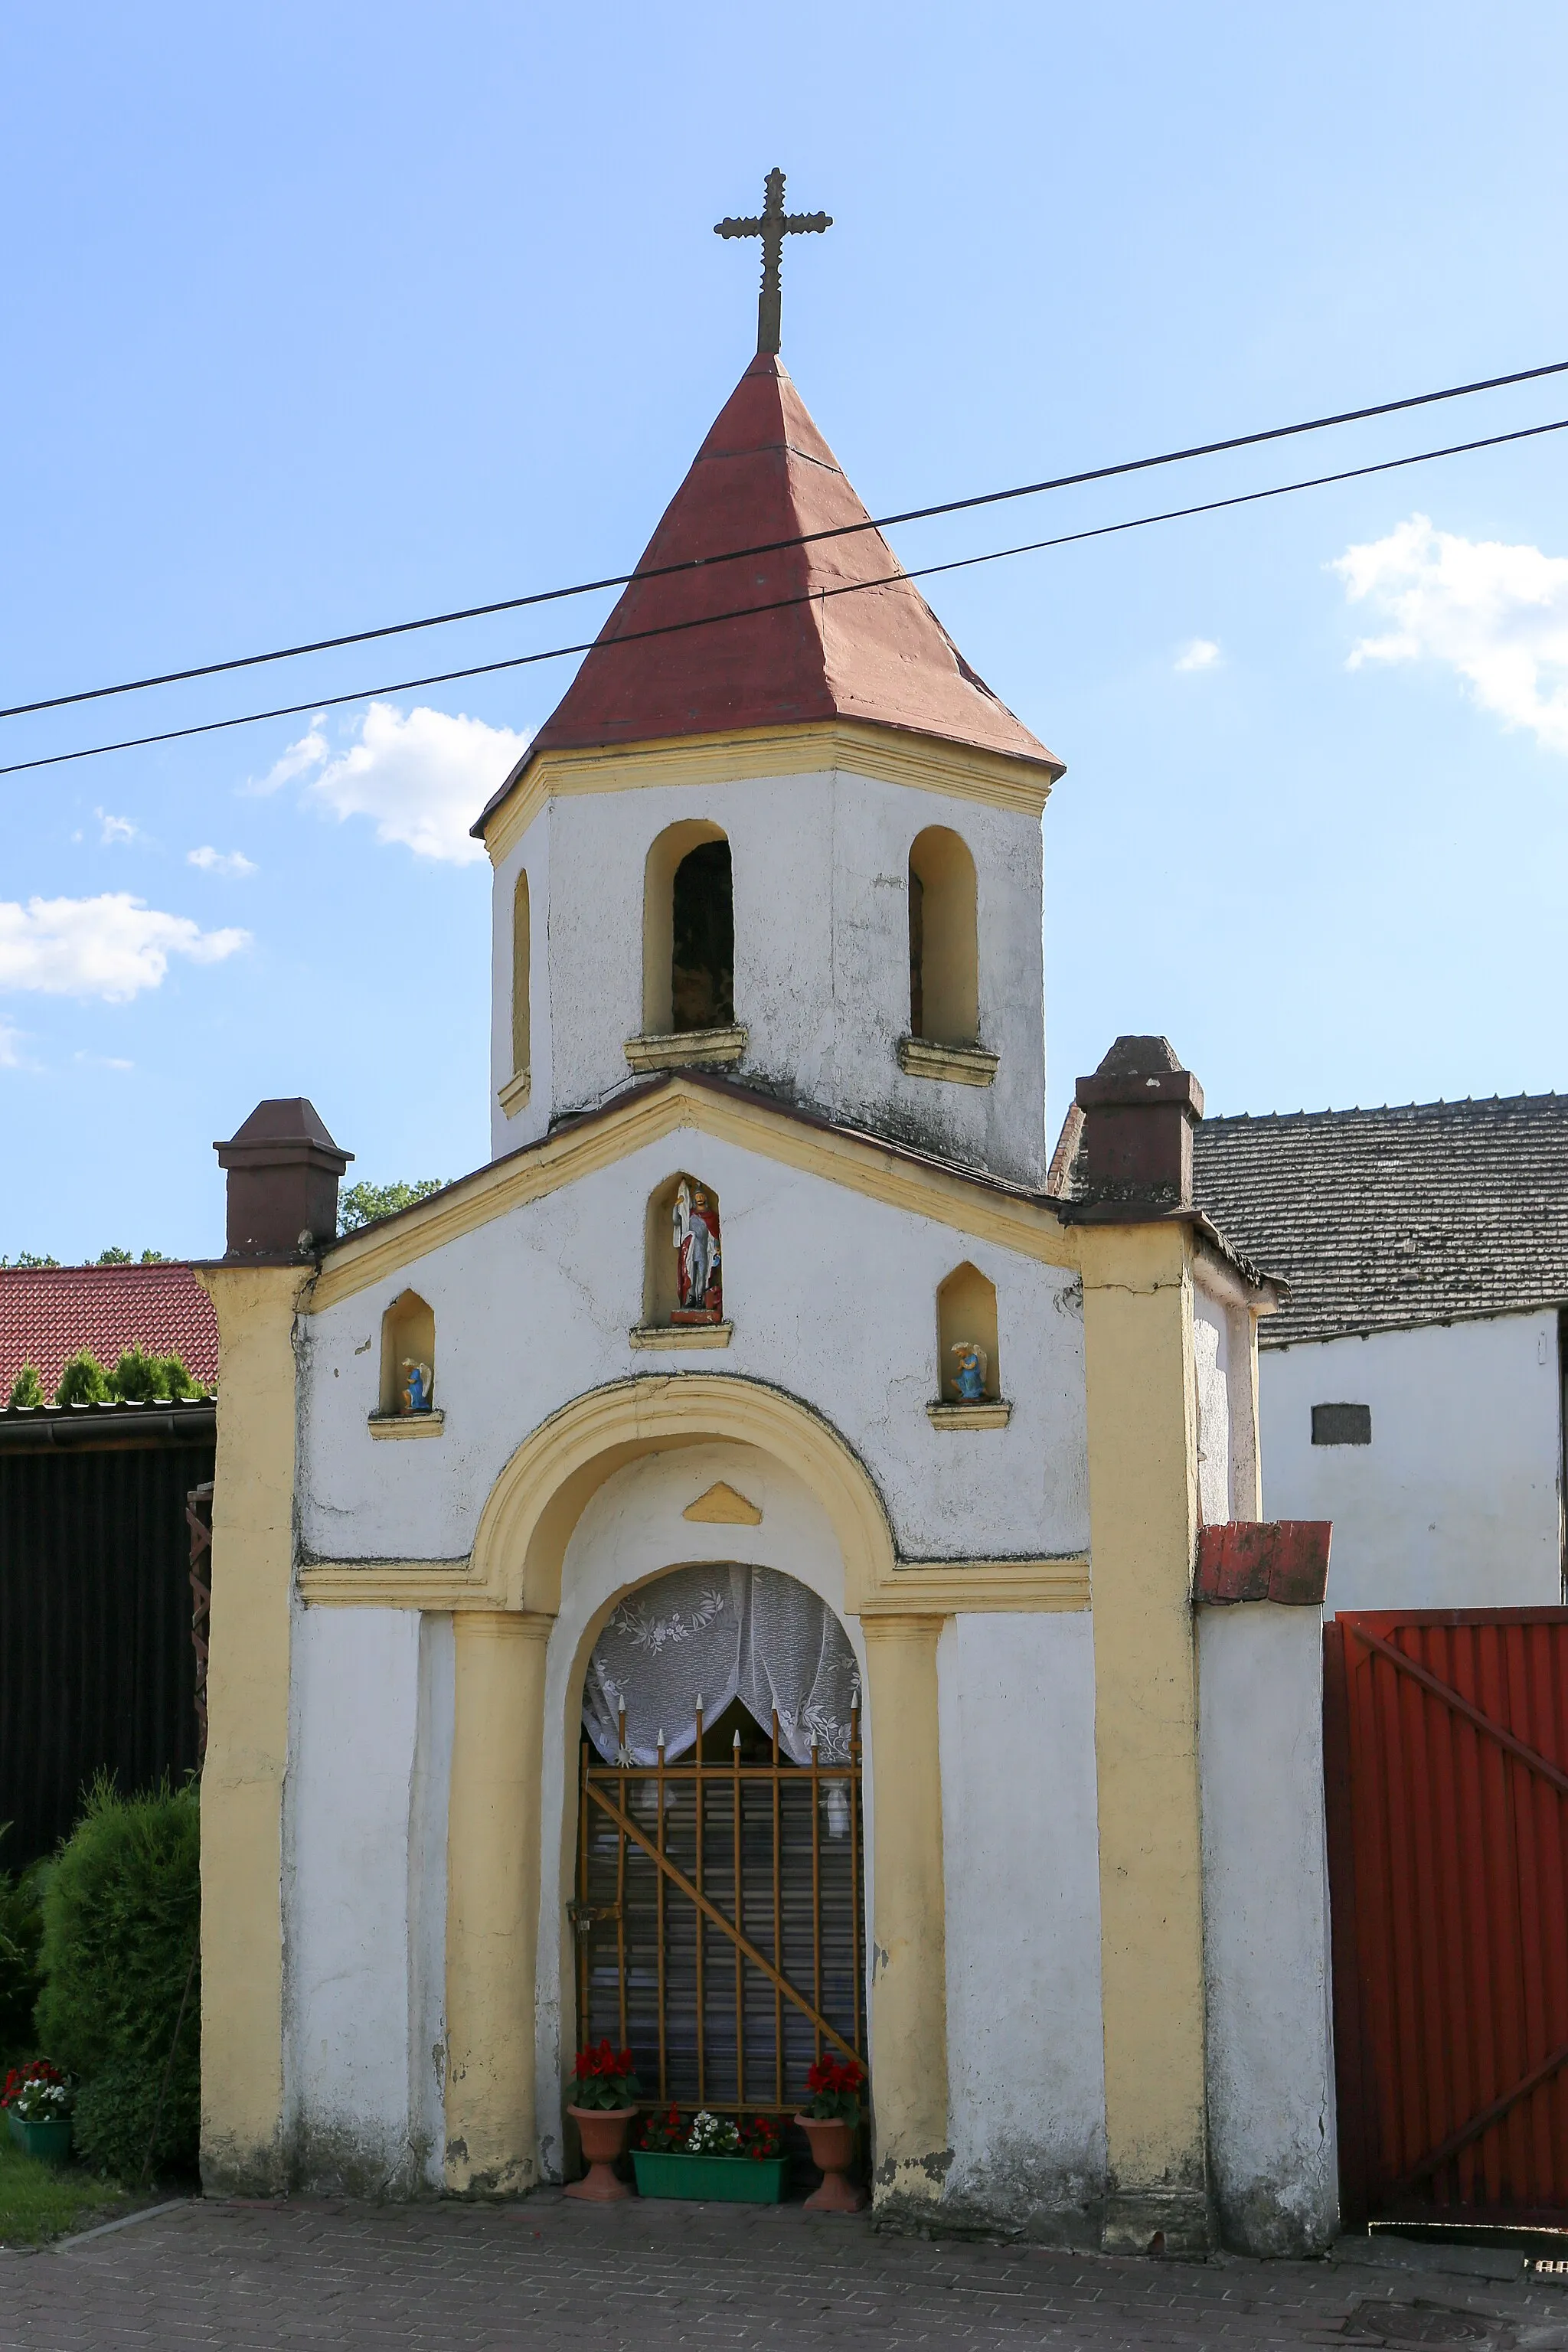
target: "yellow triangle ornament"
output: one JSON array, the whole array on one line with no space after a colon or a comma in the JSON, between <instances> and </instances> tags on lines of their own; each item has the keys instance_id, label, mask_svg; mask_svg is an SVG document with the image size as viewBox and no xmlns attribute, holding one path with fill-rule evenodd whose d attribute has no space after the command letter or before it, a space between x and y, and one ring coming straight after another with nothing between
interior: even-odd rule
<instances>
[{"instance_id":1,"label":"yellow triangle ornament","mask_svg":"<svg viewBox=\"0 0 1568 2352\"><path fill-rule=\"evenodd\" d=\"M682 1517L690 1522L754 1526L762 1522L762 1510L724 1481L712 1486L684 1510Z\"/></svg>"}]
</instances>

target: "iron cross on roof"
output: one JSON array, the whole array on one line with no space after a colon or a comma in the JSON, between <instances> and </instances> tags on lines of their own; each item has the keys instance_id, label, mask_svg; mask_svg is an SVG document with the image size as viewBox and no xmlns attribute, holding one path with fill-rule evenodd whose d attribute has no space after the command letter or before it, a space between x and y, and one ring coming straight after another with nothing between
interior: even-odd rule
<instances>
[{"instance_id":1,"label":"iron cross on roof","mask_svg":"<svg viewBox=\"0 0 1568 2352\"><path fill-rule=\"evenodd\" d=\"M760 236L763 245L763 271L759 299L757 347L759 353L777 354L781 345L781 295L780 268L784 236L796 233L822 233L834 224L826 213L787 214L784 211L784 173L776 167L766 175L764 208L759 216L727 218L715 225L715 234L726 238Z\"/></svg>"}]
</instances>

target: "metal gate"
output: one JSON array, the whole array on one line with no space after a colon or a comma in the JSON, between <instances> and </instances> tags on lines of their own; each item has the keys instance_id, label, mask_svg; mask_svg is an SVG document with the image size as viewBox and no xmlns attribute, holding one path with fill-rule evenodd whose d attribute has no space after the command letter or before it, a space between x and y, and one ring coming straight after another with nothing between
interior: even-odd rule
<instances>
[{"instance_id":1,"label":"metal gate","mask_svg":"<svg viewBox=\"0 0 1568 2352\"><path fill-rule=\"evenodd\" d=\"M738 1733L728 1764L702 1760L702 1716L697 1716L697 1747L679 1763L604 1765L584 1738L581 1761L576 1899L570 1909L576 1934L579 2039L630 2047L646 2098L717 2112L792 2113L805 2095L805 2073L824 2052L864 2060L864 1937L860 1745L856 1717L847 1760L796 1766L780 1753L777 1715L766 1760L744 1758Z\"/></svg>"},{"instance_id":2,"label":"metal gate","mask_svg":"<svg viewBox=\"0 0 1568 2352\"><path fill-rule=\"evenodd\" d=\"M1568 1609L1351 1613L1326 1625L1325 1748L1332 1919L1342 2205L1349 2224L1377 2219L1527 2222L1568 2217Z\"/></svg>"}]
</instances>

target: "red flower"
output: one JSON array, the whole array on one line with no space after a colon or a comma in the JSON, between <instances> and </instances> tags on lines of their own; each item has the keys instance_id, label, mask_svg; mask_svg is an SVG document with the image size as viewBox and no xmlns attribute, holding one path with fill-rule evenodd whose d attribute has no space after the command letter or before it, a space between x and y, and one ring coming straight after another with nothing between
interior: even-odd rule
<instances>
[{"instance_id":1,"label":"red flower","mask_svg":"<svg viewBox=\"0 0 1568 2352\"><path fill-rule=\"evenodd\" d=\"M855 2060L842 2062L825 2056L814 2064L806 2077L807 2087L812 2093L858 2095L865 2081L865 2069Z\"/></svg>"}]
</instances>

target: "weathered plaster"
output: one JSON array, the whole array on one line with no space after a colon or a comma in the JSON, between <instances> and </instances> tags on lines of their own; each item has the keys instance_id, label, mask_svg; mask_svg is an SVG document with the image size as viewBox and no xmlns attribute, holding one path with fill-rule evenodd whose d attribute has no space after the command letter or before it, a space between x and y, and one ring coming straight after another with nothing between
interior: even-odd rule
<instances>
[{"instance_id":1,"label":"weathered plaster","mask_svg":"<svg viewBox=\"0 0 1568 2352\"><path fill-rule=\"evenodd\" d=\"M1094 1638L1091 1619L1086 1615L952 1619L939 1646L952 2164L943 2187L944 2218L1012 2228L1051 2243L1092 2247L1100 2242L1106 2166L1094 1739Z\"/></svg>"},{"instance_id":2,"label":"weathered plaster","mask_svg":"<svg viewBox=\"0 0 1568 2352\"><path fill-rule=\"evenodd\" d=\"M1555 1310L1263 1349L1259 1365L1267 1516L1333 1521L1327 1610L1556 1605L1563 1599L1562 1531L1562 1391ZM1311 1406L1317 1402L1361 1402L1372 1408L1372 1444L1320 1446L1311 1444Z\"/></svg>"},{"instance_id":3,"label":"weathered plaster","mask_svg":"<svg viewBox=\"0 0 1568 2352\"><path fill-rule=\"evenodd\" d=\"M731 842L734 886L736 1018L750 1034L738 1077L847 1122L868 1124L1026 1185L1043 1182L1045 1161L1041 946L1041 835L1037 814L833 769L815 773L571 793L551 802L503 856L495 872L492 1092L510 1076L510 989L512 891L520 861L529 866L533 940L534 1080L529 1109L513 1121L493 1113L494 1150L506 1151L563 1115L597 1104L627 1083L624 1042L643 1028L643 878L648 847L670 824L698 818L719 824ZM908 856L915 835L931 824L950 825L969 845L978 871L981 1044L1001 1056L994 1085L983 1089L910 1077L898 1066L898 1040L909 1032ZM550 1003L548 1044L538 1025L545 996ZM547 933L548 976L540 970Z\"/></svg>"},{"instance_id":4,"label":"weathered plaster","mask_svg":"<svg viewBox=\"0 0 1568 2352\"><path fill-rule=\"evenodd\" d=\"M1322 1775L1321 1616L1316 1609L1252 1603L1198 1612L1209 2145L1222 2237L1231 2249L1258 2257L1321 2253L1337 2231L1337 2169L1331 2015L1329 1915Z\"/></svg>"}]
</instances>

